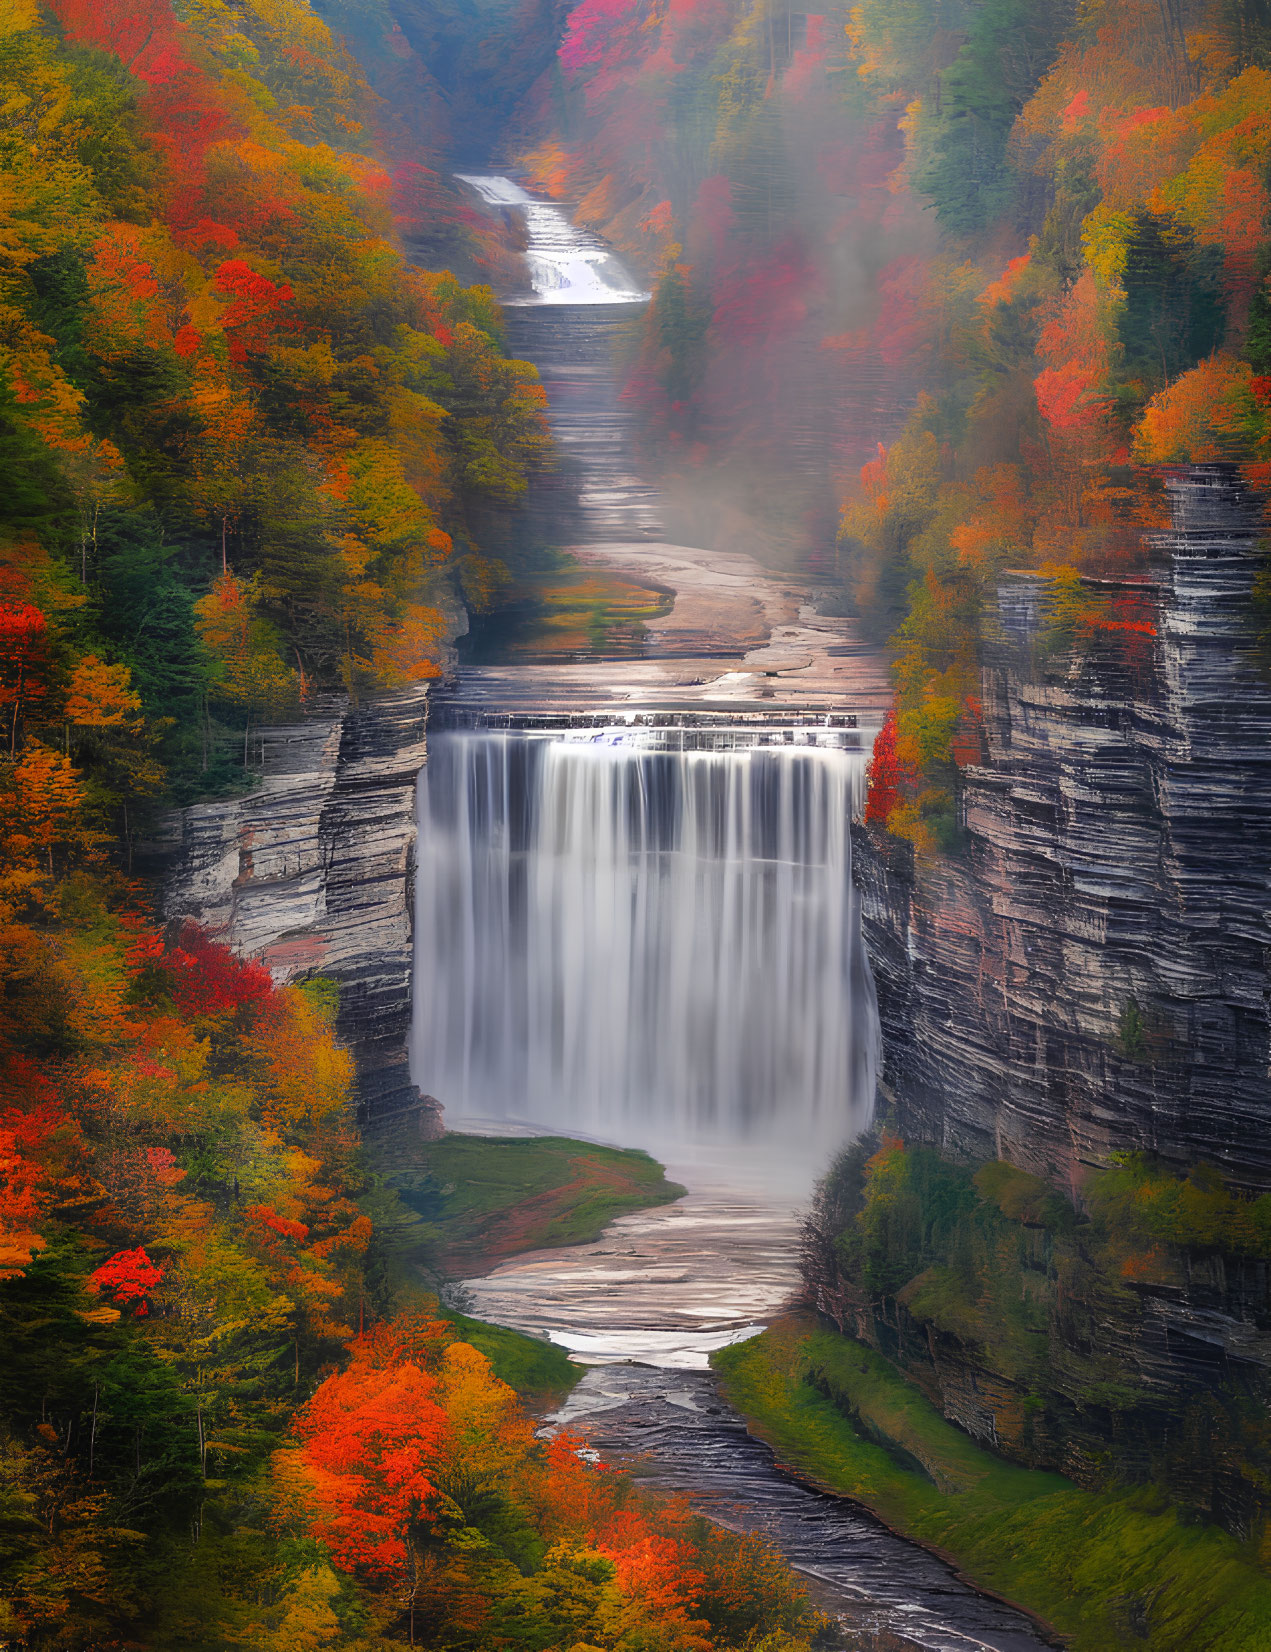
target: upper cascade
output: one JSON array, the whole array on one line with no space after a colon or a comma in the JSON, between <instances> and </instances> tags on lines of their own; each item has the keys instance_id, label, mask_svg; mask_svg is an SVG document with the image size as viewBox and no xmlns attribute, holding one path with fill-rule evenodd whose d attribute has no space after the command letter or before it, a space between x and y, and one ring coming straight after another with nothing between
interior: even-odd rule
<instances>
[{"instance_id":1,"label":"upper cascade","mask_svg":"<svg viewBox=\"0 0 1271 1652\"><path fill-rule=\"evenodd\" d=\"M456 174L490 206L518 210L524 214L527 238L525 254L532 291L529 295L505 297L504 304L537 304L604 305L644 303L650 295L635 284L634 278L601 240L574 224L564 208L536 199L513 181L501 175Z\"/></svg>"}]
</instances>

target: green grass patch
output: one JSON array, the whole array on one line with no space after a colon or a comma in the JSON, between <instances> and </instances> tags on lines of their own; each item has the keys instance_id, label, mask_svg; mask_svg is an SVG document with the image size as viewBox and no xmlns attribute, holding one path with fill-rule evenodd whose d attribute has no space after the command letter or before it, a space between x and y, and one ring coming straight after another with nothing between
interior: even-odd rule
<instances>
[{"instance_id":1,"label":"green grass patch","mask_svg":"<svg viewBox=\"0 0 1271 1652\"><path fill-rule=\"evenodd\" d=\"M944 1418L880 1354L798 1316L790 1316L757 1338L722 1350L712 1357L727 1397L790 1466L869 1507L895 1529L943 1551L973 1580L1023 1606L1057 1628L1078 1652L1120 1652L1126 1648L1151 1648L1153 1652L1264 1652L1271 1644L1271 1583L1251 1549L1212 1526L1187 1525L1154 1487L1086 1492L1060 1476L1011 1465L982 1449Z\"/></svg>"},{"instance_id":2,"label":"green grass patch","mask_svg":"<svg viewBox=\"0 0 1271 1652\"><path fill-rule=\"evenodd\" d=\"M449 1134L424 1148L418 1164L388 1176L405 1204L428 1226L435 1270L449 1278L482 1273L509 1256L526 1250L593 1242L616 1216L677 1200L685 1189L667 1180L661 1166L645 1152L592 1145L561 1137L501 1138Z\"/></svg>"},{"instance_id":3,"label":"green grass patch","mask_svg":"<svg viewBox=\"0 0 1271 1652\"><path fill-rule=\"evenodd\" d=\"M467 1316L443 1306L438 1309L439 1316L451 1324L463 1341L476 1348L490 1360L495 1374L531 1403L541 1406L563 1398L582 1377L585 1368L572 1362L564 1351L554 1344Z\"/></svg>"}]
</instances>

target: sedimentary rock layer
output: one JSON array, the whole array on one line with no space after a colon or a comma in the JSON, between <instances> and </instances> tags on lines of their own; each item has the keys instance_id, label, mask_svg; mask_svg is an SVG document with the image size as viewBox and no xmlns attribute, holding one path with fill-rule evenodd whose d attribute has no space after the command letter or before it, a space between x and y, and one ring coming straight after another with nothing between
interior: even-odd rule
<instances>
[{"instance_id":1,"label":"sedimentary rock layer","mask_svg":"<svg viewBox=\"0 0 1271 1652\"><path fill-rule=\"evenodd\" d=\"M1203 466L1170 481L1173 529L1156 540L1157 570L1137 589L1118 588L1110 613L1135 613L1058 647L1034 580L1003 589L1000 630L983 673L985 761L965 773L963 855L916 868L907 846L860 831L856 860L884 1027L884 1085L902 1133L965 1157L1005 1157L1074 1191L1083 1170L1117 1150L1142 1148L1183 1166L1207 1160L1237 1185L1271 1188L1268 986L1271 911L1271 689L1254 656L1254 582L1264 564L1262 512L1229 467Z\"/></svg>"},{"instance_id":2,"label":"sedimentary rock layer","mask_svg":"<svg viewBox=\"0 0 1271 1652\"><path fill-rule=\"evenodd\" d=\"M1060 1187L1081 1211L1084 1175L1118 1151L1143 1150L1183 1170L1205 1163L1251 1193L1271 1189L1271 1106L1268 967L1271 925L1271 689L1258 658L1255 584L1265 564L1263 513L1230 467L1203 466L1171 480L1172 528L1156 540L1154 573L1134 586L1087 586L1064 625L1036 575L1006 582L982 680L984 761L964 774L962 853L928 863L897 838L857 828L854 861L883 1028L882 1090L891 1126L909 1142L930 1143L954 1161L1006 1159ZM1051 1461L1089 1484L1112 1472L1134 1479L1160 1473L1152 1443L1185 1426L1200 1430L1182 1474L1184 1499L1240 1531L1257 1511L1250 1439L1234 1448L1231 1418L1264 1404L1271 1361L1271 1303L1265 1262L1212 1248L1182 1253L1173 1273L1085 1285L1065 1277L1052 1328L1055 1356L1040 1390L1062 1428L1015 1439L1030 1398L995 1344L921 1321L898 1300L871 1300L833 1247L834 1215L822 1210L809 1244L807 1278L821 1310L890 1352L969 1432L1027 1460ZM1128 1395L1107 1410L1080 1373L1098 1349L1113 1362Z\"/></svg>"},{"instance_id":3,"label":"sedimentary rock layer","mask_svg":"<svg viewBox=\"0 0 1271 1652\"><path fill-rule=\"evenodd\" d=\"M195 919L242 954L264 962L278 982L323 975L339 982L338 1032L357 1060L360 1122L377 1125L411 1114L426 1134L440 1129L437 1103L421 1097L410 1081L406 1056L411 1004L415 782L425 757L426 688L414 687L353 707L336 695L315 704L303 721L264 728L251 736L260 784L244 797L193 805L172 818L161 852L164 913L170 920Z\"/></svg>"}]
</instances>

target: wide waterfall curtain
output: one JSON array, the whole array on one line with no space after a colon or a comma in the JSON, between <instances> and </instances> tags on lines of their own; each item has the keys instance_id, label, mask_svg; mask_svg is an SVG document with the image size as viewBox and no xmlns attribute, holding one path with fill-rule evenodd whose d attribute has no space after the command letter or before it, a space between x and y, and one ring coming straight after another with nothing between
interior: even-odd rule
<instances>
[{"instance_id":1,"label":"wide waterfall curtain","mask_svg":"<svg viewBox=\"0 0 1271 1652\"><path fill-rule=\"evenodd\" d=\"M667 750L643 741L555 738L526 733L454 732L436 735L420 789L414 1061L416 1082L442 1101L451 1117L505 1118L657 1146L689 1141L764 1142L791 1154L822 1155L861 1127L872 1098L876 1019L851 875L849 825L862 785L863 757L832 745L724 742L719 749Z\"/></svg>"}]
</instances>

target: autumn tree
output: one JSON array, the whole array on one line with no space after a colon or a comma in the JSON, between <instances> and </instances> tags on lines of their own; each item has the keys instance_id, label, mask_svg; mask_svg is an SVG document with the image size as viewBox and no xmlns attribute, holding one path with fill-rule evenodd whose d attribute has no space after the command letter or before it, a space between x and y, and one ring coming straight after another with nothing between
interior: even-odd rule
<instances>
[{"instance_id":1,"label":"autumn tree","mask_svg":"<svg viewBox=\"0 0 1271 1652\"><path fill-rule=\"evenodd\" d=\"M149 1312L148 1297L163 1278L163 1269L155 1266L141 1246L131 1250L118 1252L89 1275L90 1287L138 1315L143 1316Z\"/></svg>"},{"instance_id":2,"label":"autumn tree","mask_svg":"<svg viewBox=\"0 0 1271 1652\"><path fill-rule=\"evenodd\" d=\"M404 1326L392 1334L381 1333L356 1344L349 1369L327 1379L297 1416L295 1426L301 1449L274 1458L284 1496L312 1512L312 1530L326 1542L339 1565L375 1578L410 1578L417 1562L417 1530L428 1523L437 1494L432 1475L447 1428L446 1415L437 1400L437 1378L420 1363L401 1352Z\"/></svg>"},{"instance_id":3,"label":"autumn tree","mask_svg":"<svg viewBox=\"0 0 1271 1652\"><path fill-rule=\"evenodd\" d=\"M259 578L245 582L226 572L214 584L210 592L194 604L198 632L216 665L218 696L246 713L244 740L245 751L253 715L260 718L286 711L297 704L302 678L280 658L280 639L277 629L260 614Z\"/></svg>"},{"instance_id":4,"label":"autumn tree","mask_svg":"<svg viewBox=\"0 0 1271 1652\"><path fill-rule=\"evenodd\" d=\"M900 770L897 752L897 719L894 708L889 713L875 740L871 757L867 766L867 796L865 816L866 823L886 826L899 798Z\"/></svg>"},{"instance_id":5,"label":"autumn tree","mask_svg":"<svg viewBox=\"0 0 1271 1652\"><path fill-rule=\"evenodd\" d=\"M19 730L23 716L33 703L39 704L47 694L47 646L48 622L44 613L31 602L0 605L0 699L8 713L8 748L11 757L16 753Z\"/></svg>"},{"instance_id":6,"label":"autumn tree","mask_svg":"<svg viewBox=\"0 0 1271 1652\"><path fill-rule=\"evenodd\" d=\"M54 877L54 851L84 852L99 839L87 822L84 792L78 772L68 757L42 744L32 743L19 755L6 776L0 777L0 820L3 824L5 854L17 862L44 863L49 878Z\"/></svg>"}]
</instances>

